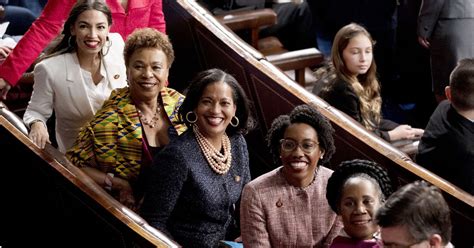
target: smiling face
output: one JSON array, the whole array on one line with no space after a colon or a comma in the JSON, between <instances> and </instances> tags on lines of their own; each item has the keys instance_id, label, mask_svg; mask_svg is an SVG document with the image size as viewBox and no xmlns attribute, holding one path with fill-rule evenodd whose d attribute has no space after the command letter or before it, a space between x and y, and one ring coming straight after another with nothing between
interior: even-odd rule
<instances>
[{"instance_id":1,"label":"smiling face","mask_svg":"<svg viewBox=\"0 0 474 248\"><path fill-rule=\"evenodd\" d=\"M346 69L351 76L356 76L367 73L372 63L373 57L372 49L373 50L372 44L369 38L366 35L360 34L351 39L345 49L343 50L342 55Z\"/></svg>"},{"instance_id":2,"label":"smiling face","mask_svg":"<svg viewBox=\"0 0 474 248\"><path fill-rule=\"evenodd\" d=\"M127 76L129 81L129 85L132 96L135 100L143 100L143 101L156 98L167 80L169 71L167 60L165 53L157 48L143 48L135 51L131 56L129 60L129 64L127 67Z\"/></svg>"},{"instance_id":3,"label":"smiling face","mask_svg":"<svg viewBox=\"0 0 474 248\"><path fill-rule=\"evenodd\" d=\"M233 99L233 90L227 83L221 82L214 82L206 86L200 98L197 106L194 111L197 116L197 124L201 133L208 139L220 139L224 133L232 118L236 113L236 105Z\"/></svg>"},{"instance_id":4,"label":"smiling face","mask_svg":"<svg viewBox=\"0 0 474 248\"><path fill-rule=\"evenodd\" d=\"M374 233L379 229L375 222L374 216L381 204L380 192L376 185L369 179L361 177L353 177L346 181L343 187L339 209L339 211L343 221L344 229L348 235L355 239L362 240L367 240L372 238Z\"/></svg>"},{"instance_id":5,"label":"smiling face","mask_svg":"<svg viewBox=\"0 0 474 248\"><path fill-rule=\"evenodd\" d=\"M86 10L79 15L77 19L74 23L70 28L71 35L76 37L77 51L78 55L97 55L105 44L110 27L108 23L107 16L103 12L96 10Z\"/></svg>"},{"instance_id":6,"label":"smiling face","mask_svg":"<svg viewBox=\"0 0 474 248\"><path fill-rule=\"evenodd\" d=\"M286 151L280 148L281 161L283 165L283 172L287 180L292 186L303 187L307 186L312 182L319 159L324 153L316 143L319 143L316 130L310 125L303 123L295 123L288 126L285 130L283 138L288 140L292 140L299 144L291 151ZM306 153L302 150L301 146L305 146L309 143L313 143L317 146L312 152Z\"/></svg>"}]
</instances>

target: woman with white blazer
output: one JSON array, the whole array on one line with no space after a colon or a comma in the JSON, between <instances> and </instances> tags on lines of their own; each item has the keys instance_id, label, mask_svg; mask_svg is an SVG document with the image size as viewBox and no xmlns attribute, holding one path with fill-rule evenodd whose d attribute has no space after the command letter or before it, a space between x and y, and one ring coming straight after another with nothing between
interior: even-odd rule
<instances>
[{"instance_id":1,"label":"woman with white blazer","mask_svg":"<svg viewBox=\"0 0 474 248\"><path fill-rule=\"evenodd\" d=\"M113 89L126 86L125 64L123 58L124 41L119 34L109 33L112 18L110 11L106 5L98 1L92 2L79 2L73 8L64 26L62 39L41 62L36 65L34 71L34 84L33 93L23 119L26 125L30 128L29 137L39 148L44 148L46 143L50 143L47 129L45 123L54 110L56 117L56 137L59 151L65 153L73 144L82 126L92 119L95 113L109 96Z\"/></svg>"}]
</instances>

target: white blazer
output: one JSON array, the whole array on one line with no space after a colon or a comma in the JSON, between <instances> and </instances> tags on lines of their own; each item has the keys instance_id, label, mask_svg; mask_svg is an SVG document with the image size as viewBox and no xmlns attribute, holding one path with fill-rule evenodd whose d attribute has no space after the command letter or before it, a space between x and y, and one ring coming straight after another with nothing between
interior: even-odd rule
<instances>
[{"instance_id":1,"label":"white blazer","mask_svg":"<svg viewBox=\"0 0 474 248\"><path fill-rule=\"evenodd\" d=\"M43 60L35 66L34 73L34 78L33 93L23 118L26 125L30 126L31 121L40 120L45 123L55 110L56 118L56 137L59 151L64 153L73 145L78 134L81 128L87 124L92 119L95 114L87 95L87 88L82 76L78 59L76 53L66 53ZM109 33L109 39L113 42L109 51L103 59L103 64L107 73L107 78L113 89L127 86L125 63L123 57L124 41L118 33ZM111 89L107 90L106 94L110 94Z\"/></svg>"}]
</instances>

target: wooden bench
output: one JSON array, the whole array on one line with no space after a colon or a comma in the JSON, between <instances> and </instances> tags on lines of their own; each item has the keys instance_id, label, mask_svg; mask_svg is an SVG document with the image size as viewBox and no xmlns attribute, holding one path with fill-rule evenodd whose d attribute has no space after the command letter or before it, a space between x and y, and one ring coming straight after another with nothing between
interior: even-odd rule
<instances>
[{"instance_id":1,"label":"wooden bench","mask_svg":"<svg viewBox=\"0 0 474 248\"><path fill-rule=\"evenodd\" d=\"M315 48L296 50L298 51L287 51L281 43L276 37L267 37L260 40L259 33L262 28L276 24L277 19L276 14L272 9L260 9L256 10L248 10L215 16L215 18L235 32L246 30L250 32L250 40L248 43L263 54L267 60L271 62L282 70L285 71L295 70L295 81L304 87L305 85L305 72L306 68L314 67L320 64L324 59L324 57L320 51Z\"/></svg>"}]
</instances>

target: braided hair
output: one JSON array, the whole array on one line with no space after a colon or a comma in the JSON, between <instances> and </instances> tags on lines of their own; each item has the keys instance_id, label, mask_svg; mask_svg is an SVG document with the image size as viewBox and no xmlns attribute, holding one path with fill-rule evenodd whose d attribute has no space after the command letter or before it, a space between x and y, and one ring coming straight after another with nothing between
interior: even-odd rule
<instances>
[{"instance_id":1,"label":"braided hair","mask_svg":"<svg viewBox=\"0 0 474 248\"><path fill-rule=\"evenodd\" d=\"M392 184L387 172L385 169L375 162L366 160L356 159L355 160L345 161L339 165L331 176L328 181L326 195L327 200L333 211L339 214L339 207L345 183L351 178L360 177L367 179L372 182L380 193L381 202L388 198L393 192Z\"/></svg>"},{"instance_id":2,"label":"braided hair","mask_svg":"<svg viewBox=\"0 0 474 248\"><path fill-rule=\"evenodd\" d=\"M267 135L267 143L275 165L280 164L280 141L283 137L286 130L291 124L298 123L304 123L314 128L317 134L320 148L324 153L324 157L317 163L322 164L327 163L335 152L334 140L333 139L334 129L326 118L314 108L309 105L306 104L297 106L291 111L289 115L281 115L273 121Z\"/></svg>"}]
</instances>

